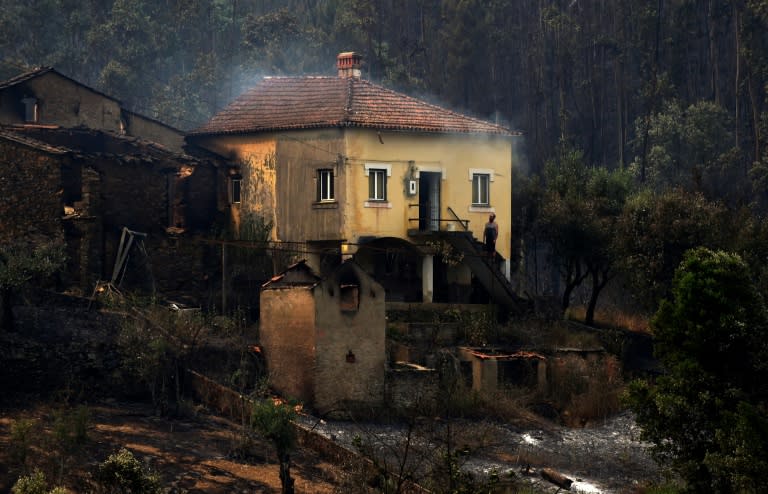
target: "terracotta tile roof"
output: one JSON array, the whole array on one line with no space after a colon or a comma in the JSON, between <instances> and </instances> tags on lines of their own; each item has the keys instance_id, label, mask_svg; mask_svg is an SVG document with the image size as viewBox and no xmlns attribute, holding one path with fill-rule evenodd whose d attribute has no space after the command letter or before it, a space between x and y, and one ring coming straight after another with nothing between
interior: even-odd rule
<instances>
[{"instance_id":1,"label":"terracotta tile roof","mask_svg":"<svg viewBox=\"0 0 768 494\"><path fill-rule=\"evenodd\" d=\"M519 134L501 126L452 111L394 91L361 79L324 76L310 77L268 77L239 97L191 135L238 134L265 131L330 127L357 127L418 132L441 133L473 133L507 135Z\"/></svg>"}]
</instances>

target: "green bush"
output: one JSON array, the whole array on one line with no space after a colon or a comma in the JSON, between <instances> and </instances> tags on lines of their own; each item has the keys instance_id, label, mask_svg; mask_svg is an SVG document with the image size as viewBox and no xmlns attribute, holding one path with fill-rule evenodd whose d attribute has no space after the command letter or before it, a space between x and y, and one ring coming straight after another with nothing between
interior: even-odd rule
<instances>
[{"instance_id":1,"label":"green bush","mask_svg":"<svg viewBox=\"0 0 768 494\"><path fill-rule=\"evenodd\" d=\"M161 492L160 482L157 475L146 472L141 463L129 450L123 448L118 452L111 455L98 467L96 479L103 492L111 494L155 494Z\"/></svg>"},{"instance_id":2,"label":"green bush","mask_svg":"<svg viewBox=\"0 0 768 494\"><path fill-rule=\"evenodd\" d=\"M87 442L87 431L90 419L90 412L87 406L82 405L73 410L63 410L57 411L54 415L54 420L53 431L55 440L59 448L65 452L72 452L78 449Z\"/></svg>"},{"instance_id":3,"label":"green bush","mask_svg":"<svg viewBox=\"0 0 768 494\"><path fill-rule=\"evenodd\" d=\"M688 490L698 492L768 492L768 417L764 414L768 403L768 318L763 301L752 281L752 272L739 256L730 253L699 248L688 252L675 274L671 299L663 301L653 320L655 353L665 369L665 374L653 380L634 381L629 388L627 398L643 431L642 438L652 443L651 451L660 464L671 467L687 484Z\"/></svg>"},{"instance_id":4,"label":"green bush","mask_svg":"<svg viewBox=\"0 0 768 494\"><path fill-rule=\"evenodd\" d=\"M254 403L252 411L252 426L257 431L275 447L280 465L280 476L283 494L292 494L294 481L290 475L291 460L290 453L294 448L297 440L296 431L293 423L296 413L293 407L288 404L272 402L271 399Z\"/></svg>"},{"instance_id":5,"label":"green bush","mask_svg":"<svg viewBox=\"0 0 768 494\"><path fill-rule=\"evenodd\" d=\"M36 470L30 475L20 477L11 489L11 494L67 494L69 491L63 487L56 487L48 491L45 475L40 470Z\"/></svg>"},{"instance_id":6,"label":"green bush","mask_svg":"<svg viewBox=\"0 0 768 494\"><path fill-rule=\"evenodd\" d=\"M24 468L31 449L36 430L36 421L29 419L21 419L12 422L10 429L11 431L9 449L10 457L13 464Z\"/></svg>"},{"instance_id":7,"label":"green bush","mask_svg":"<svg viewBox=\"0 0 768 494\"><path fill-rule=\"evenodd\" d=\"M40 470L36 470L30 475L20 477L11 489L11 494L46 494L47 490L47 485L45 475Z\"/></svg>"}]
</instances>

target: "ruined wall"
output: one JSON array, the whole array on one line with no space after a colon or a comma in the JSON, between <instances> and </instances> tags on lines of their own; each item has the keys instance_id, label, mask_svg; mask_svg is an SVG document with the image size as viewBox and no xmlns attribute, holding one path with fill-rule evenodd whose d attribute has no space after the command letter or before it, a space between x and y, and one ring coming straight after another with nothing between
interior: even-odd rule
<instances>
[{"instance_id":1,"label":"ruined wall","mask_svg":"<svg viewBox=\"0 0 768 494\"><path fill-rule=\"evenodd\" d=\"M199 306L205 309L217 307L220 301L220 296L221 256L215 245L203 241L199 234L185 234L176 236L159 233L150 237L147 242L147 250L157 291L170 300Z\"/></svg>"},{"instance_id":2,"label":"ruined wall","mask_svg":"<svg viewBox=\"0 0 768 494\"><path fill-rule=\"evenodd\" d=\"M134 249L130 255L125 277L120 280L125 289L138 289L176 297L182 292L196 300L191 302L207 307L212 299L214 278L220 273L220 256L211 253L211 246L201 241L195 231L207 234L217 214L216 206L215 170L211 167L181 167L182 185L177 191L180 198L179 213L189 215L191 219L181 221L190 231L177 236L166 232L170 215L175 206L169 199L169 182L178 180L174 162L158 163L125 156L89 159L83 163L80 184L81 200L74 203L76 215L66 218L71 281L80 286L83 294L90 294L97 280L111 280L124 227L148 235L143 241L147 256Z\"/></svg>"},{"instance_id":3,"label":"ruined wall","mask_svg":"<svg viewBox=\"0 0 768 494\"><path fill-rule=\"evenodd\" d=\"M317 343L316 389L315 402L316 408L322 411L334 410L346 406L381 406L383 402L386 359L385 336L385 290L353 263L346 263L314 289L317 315L316 339ZM359 286L359 304L356 310L342 310L341 286L356 282Z\"/></svg>"},{"instance_id":4,"label":"ruined wall","mask_svg":"<svg viewBox=\"0 0 768 494\"><path fill-rule=\"evenodd\" d=\"M156 242L164 237L168 219L168 202L166 176L150 163L139 160L127 161L116 158L105 158L96 163L101 179L98 210L100 214L104 238L101 248L102 263L103 267L99 277L103 280L111 279L113 269L124 227L148 235L145 243L148 247L147 252L151 256L154 249L149 247L151 242ZM151 291L154 281L151 274L154 262L134 253L129 260L129 269L126 273L125 286Z\"/></svg>"},{"instance_id":5,"label":"ruined wall","mask_svg":"<svg viewBox=\"0 0 768 494\"><path fill-rule=\"evenodd\" d=\"M119 102L106 96L52 72L33 79L25 83L24 94L33 96L39 99L39 123L54 124L64 127L75 127L82 126L119 133L121 129L121 110Z\"/></svg>"},{"instance_id":6,"label":"ruined wall","mask_svg":"<svg viewBox=\"0 0 768 494\"><path fill-rule=\"evenodd\" d=\"M262 290L260 300L260 339L269 372L269 381L271 386L285 397L298 399L306 403L313 403L315 399L315 383L325 377L317 373L315 365L317 357L324 349L318 345L317 350L315 344L315 302L310 286L294 286L281 288L269 288Z\"/></svg>"},{"instance_id":7,"label":"ruined wall","mask_svg":"<svg viewBox=\"0 0 768 494\"><path fill-rule=\"evenodd\" d=\"M437 407L440 385L439 373L433 369L420 368L416 366L402 366L386 372L386 405L402 412L428 413Z\"/></svg>"},{"instance_id":8,"label":"ruined wall","mask_svg":"<svg viewBox=\"0 0 768 494\"><path fill-rule=\"evenodd\" d=\"M219 210L218 197L220 192L219 185L223 178L214 166L207 164L200 164L199 166L189 167L183 181L183 193L184 209L186 220L186 227L191 230L209 233Z\"/></svg>"},{"instance_id":9,"label":"ruined wall","mask_svg":"<svg viewBox=\"0 0 768 494\"><path fill-rule=\"evenodd\" d=\"M69 288L78 287L82 295L90 295L97 281L102 278L104 267L103 244L104 246L103 227L100 215L101 193L101 177L97 171L80 163L64 169L64 196L75 197L79 200L66 201L68 206L73 208L73 213L66 215L63 221L67 248L67 270L62 275L62 280Z\"/></svg>"},{"instance_id":10,"label":"ruined wall","mask_svg":"<svg viewBox=\"0 0 768 494\"><path fill-rule=\"evenodd\" d=\"M132 230L148 233L162 231L169 225L166 174L170 172L158 169L153 163L139 159L132 160L113 158L98 160L96 166L102 178L100 212L104 219L106 229L118 232L125 226Z\"/></svg>"},{"instance_id":11,"label":"ruined wall","mask_svg":"<svg viewBox=\"0 0 768 494\"><path fill-rule=\"evenodd\" d=\"M64 157L41 152L17 143L0 139L0 242L6 242L23 237L41 236L53 239L62 238L63 234L61 219L63 215L63 203L58 192L61 187L61 161Z\"/></svg>"},{"instance_id":12,"label":"ruined wall","mask_svg":"<svg viewBox=\"0 0 768 494\"><path fill-rule=\"evenodd\" d=\"M123 116L126 123L126 131L128 135L135 136L158 143L175 152L182 152L182 146L184 143L184 135L179 131L152 119L130 112L123 112Z\"/></svg>"}]
</instances>

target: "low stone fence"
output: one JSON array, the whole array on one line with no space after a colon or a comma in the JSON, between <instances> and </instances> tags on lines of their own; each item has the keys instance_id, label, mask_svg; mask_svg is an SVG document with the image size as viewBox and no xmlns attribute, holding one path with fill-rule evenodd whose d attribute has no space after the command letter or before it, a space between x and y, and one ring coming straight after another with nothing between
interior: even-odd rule
<instances>
[{"instance_id":1,"label":"low stone fence","mask_svg":"<svg viewBox=\"0 0 768 494\"><path fill-rule=\"evenodd\" d=\"M199 401L218 413L241 423L250 423L253 400L235 391L216 382L197 372L187 369L187 389L194 399ZM302 425L294 422L299 444L317 452L326 458L337 463L344 462L359 455L357 453Z\"/></svg>"},{"instance_id":2,"label":"low stone fence","mask_svg":"<svg viewBox=\"0 0 768 494\"><path fill-rule=\"evenodd\" d=\"M251 411L253 400L192 370L186 369L186 389L193 399L197 400L220 414L242 423L250 423ZM293 425L296 431L299 445L315 451L325 459L337 465L342 465L354 460L366 465L367 475L373 478L384 473L379 471L372 461L356 452L294 421ZM407 481L403 494L430 494L429 490Z\"/></svg>"}]
</instances>

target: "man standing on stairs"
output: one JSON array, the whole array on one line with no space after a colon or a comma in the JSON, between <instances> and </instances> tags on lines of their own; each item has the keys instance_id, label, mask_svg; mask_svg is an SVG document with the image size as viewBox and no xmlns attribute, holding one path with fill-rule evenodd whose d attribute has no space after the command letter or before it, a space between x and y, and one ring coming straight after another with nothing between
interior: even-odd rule
<instances>
[{"instance_id":1,"label":"man standing on stairs","mask_svg":"<svg viewBox=\"0 0 768 494\"><path fill-rule=\"evenodd\" d=\"M495 221L495 213L491 213L489 217L489 221L485 224L483 238L484 236L484 243L486 255L491 259L495 259L496 248L495 247L498 234L498 225Z\"/></svg>"}]
</instances>

